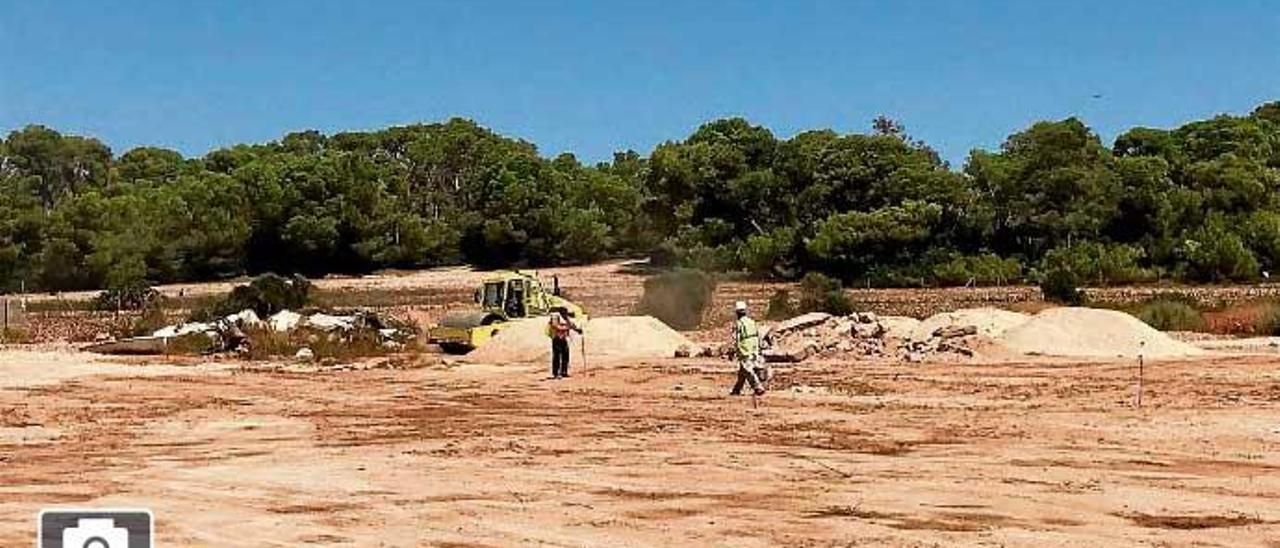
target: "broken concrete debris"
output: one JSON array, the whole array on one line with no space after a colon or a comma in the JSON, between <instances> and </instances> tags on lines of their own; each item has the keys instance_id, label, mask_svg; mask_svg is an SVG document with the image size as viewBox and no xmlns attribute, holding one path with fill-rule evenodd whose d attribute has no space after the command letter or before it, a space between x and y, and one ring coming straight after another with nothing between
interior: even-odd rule
<instances>
[{"instance_id":1,"label":"broken concrete debris","mask_svg":"<svg viewBox=\"0 0 1280 548\"><path fill-rule=\"evenodd\" d=\"M675 351L674 356L678 358L701 357L711 357L716 355L717 350L714 345L700 345L692 343L686 343L677 347Z\"/></svg>"},{"instance_id":2,"label":"broken concrete debris","mask_svg":"<svg viewBox=\"0 0 1280 548\"><path fill-rule=\"evenodd\" d=\"M285 332L290 331L296 327L302 320L302 315L290 310L283 310L271 316L267 321L272 331L281 332Z\"/></svg>"},{"instance_id":3,"label":"broken concrete debris","mask_svg":"<svg viewBox=\"0 0 1280 548\"><path fill-rule=\"evenodd\" d=\"M809 314L778 323L771 329L766 328L764 358L774 362L798 362L813 357L883 358L915 362L926 361L966 360L978 356L989 359L996 356L1131 357L1163 358L1196 355L1200 350L1158 331L1132 316L1119 311L1076 307L1046 309L1033 316L1017 312L991 308L964 309L936 314L922 321L906 317L882 316L863 312L843 317Z\"/></svg>"},{"instance_id":4,"label":"broken concrete debris","mask_svg":"<svg viewBox=\"0 0 1280 548\"><path fill-rule=\"evenodd\" d=\"M337 316L321 313L317 313L306 317L304 324L306 327L327 332L337 330L348 331L355 328L356 316Z\"/></svg>"},{"instance_id":5,"label":"broken concrete debris","mask_svg":"<svg viewBox=\"0 0 1280 548\"><path fill-rule=\"evenodd\" d=\"M367 311L359 311L345 315L317 312L305 315L285 309L264 321L252 310L247 310L210 322L188 322L165 327L147 336L104 342L88 347L87 351L109 354L156 354L166 352L172 340L195 335L209 338L209 352L245 351L251 340L244 331L265 329L276 332L285 333L300 329L307 329L315 340L325 337L342 341L350 340L359 334L371 333L388 349L400 348L417 334L413 326Z\"/></svg>"},{"instance_id":6,"label":"broken concrete debris","mask_svg":"<svg viewBox=\"0 0 1280 548\"><path fill-rule=\"evenodd\" d=\"M973 340L978 331L976 325L948 324L938 327L924 336L917 336L920 321L913 318L896 316L882 316L869 312L858 312L843 317L822 313L811 313L786 320L765 328L763 335L765 348L762 353L766 361L777 363L796 363L812 358L851 357L884 358L918 361L946 356L972 357L977 341Z\"/></svg>"},{"instance_id":7,"label":"broken concrete debris","mask_svg":"<svg viewBox=\"0 0 1280 548\"><path fill-rule=\"evenodd\" d=\"M772 331L778 333L789 333L797 330L810 328L824 323L833 318L833 315L823 312L813 312L791 318L783 321L772 327Z\"/></svg>"}]
</instances>

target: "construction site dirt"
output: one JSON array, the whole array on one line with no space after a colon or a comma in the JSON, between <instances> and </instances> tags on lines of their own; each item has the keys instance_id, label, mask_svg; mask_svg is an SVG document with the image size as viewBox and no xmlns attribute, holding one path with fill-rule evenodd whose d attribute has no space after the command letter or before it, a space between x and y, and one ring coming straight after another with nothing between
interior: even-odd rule
<instances>
[{"instance_id":1,"label":"construction site dirt","mask_svg":"<svg viewBox=\"0 0 1280 548\"><path fill-rule=\"evenodd\" d=\"M736 546L1280 546L1280 360L1274 356L1214 354L1144 364L1142 407L1135 407L1138 362L1128 359L1073 361L1039 358L993 363L928 363L817 359L777 367L771 393L760 399L727 396L735 373L730 361L706 358L574 363L571 379L550 381L543 365L470 363L435 354L403 354L375 358L343 368L191 357L120 358L90 355L63 344L3 346L0 357L0 546L31 545L37 511L51 507L146 507L154 511L158 545L511 546L731 545ZM639 289L585 276L565 281L568 292L588 303L634 301ZM723 285L715 300L732 302L745 289ZM694 338L721 338L708 329Z\"/></svg>"},{"instance_id":2,"label":"construction site dirt","mask_svg":"<svg viewBox=\"0 0 1280 548\"><path fill-rule=\"evenodd\" d=\"M984 366L815 363L779 373L773 392L754 407L749 399L726 397L732 371L722 361L682 360L598 366L563 381L546 381L542 368L427 364L415 369L335 372L283 372L223 364L82 363L103 358L9 350L3 363L68 365L68 374L22 384L23 367L9 368L0 401L0 545L29 545L35 511L55 505L142 506L153 508L162 545L614 545L698 544L781 545L1136 545L1275 546L1280 530L1280 382L1273 359L1219 358L1153 364L1148 371L1144 408L1132 408L1135 368L1121 363L1043 363Z\"/></svg>"}]
</instances>

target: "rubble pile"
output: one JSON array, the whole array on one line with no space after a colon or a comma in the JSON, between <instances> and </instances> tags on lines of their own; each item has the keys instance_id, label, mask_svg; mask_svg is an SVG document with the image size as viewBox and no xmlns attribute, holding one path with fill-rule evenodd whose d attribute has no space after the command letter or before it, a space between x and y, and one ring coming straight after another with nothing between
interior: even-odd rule
<instances>
[{"instance_id":1,"label":"rubble pile","mask_svg":"<svg viewBox=\"0 0 1280 548\"><path fill-rule=\"evenodd\" d=\"M882 358L916 362L929 360L964 359L972 357L994 337L999 335L1015 318L1005 316L1011 312L974 309L954 313L940 314L924 321L902 316L882 316L869 312L860 312L841 317L823 313L811 313L796 317L765 328L762 334L764 345L763 355L767 362L793 363L812 358ZM1018 322L1026 318L1019 314Z\"/></svg>"},{"instance_id":2,"label":"rubble pile","mask_svg":"<svg viewBox=\"0 0 1280 548\"><path fill-rule=\"evenodd\" d=\"M1034 316L995 308L973 308L941 313L920 321L905 317L881 316L866 312L837 317L820 313L805 314L779 323L763 331L764 357L771 362L795 363L811 358L882 358L913 362L1032 356L1049 356L1079 358L1122 357L1175 358L1200 354L1200 350L1154 329L1129 314L1111 310L1066 307L1046 310Z\"/></svg>"},{"instance_id":3,"label":"rubble pile","mask_svg":"<svg viewBox=\"0 0 1280 548\"><path fill-rule=\"evenodd\" d=\"M298 330L306 330L314 337L325 337L333 341L343 342L372 334L388 349L400 348L417 334L415 326L367 311L359 311L343 315L316 312L305 314L284 310L264 320L252 310L247 309L210 322L184 322L164 327L146 336L104 342L88 347L87 351L109 354L154 354L166 352L173 342L186 338L199 337L207 339L208 345L199 345L210 352L246 351L252 339L245 332L256 330L263 330L281 333L291 333Z\"/></svg>"},{"instance_id":4,"label":"rubble pile","mask_svg":"<svg viewBox=\"0 0 1280 548\"><path fill-rule=\"evenodd\" d=\"M905 342L904 336L912 331L916 321L910 318L894 317L881 317L873 313L863 312L841 317L819 312L806 314L765 327L762 333L764 358L770 362L791 363L803 361L812 357L823 358L833 357L838 355L868 357L894 355Z\"/></svg>"}]
</instances>

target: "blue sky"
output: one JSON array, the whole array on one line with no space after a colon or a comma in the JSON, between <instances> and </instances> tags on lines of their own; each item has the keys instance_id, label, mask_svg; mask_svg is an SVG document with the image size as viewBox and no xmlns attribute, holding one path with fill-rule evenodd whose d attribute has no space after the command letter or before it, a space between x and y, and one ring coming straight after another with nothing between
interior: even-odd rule
<instances>
[{"instance_id":1,"label":"blue sky","mask_svg":"<svg viewBox=\"0 0 1280 548\"><path fill-rule=\"evenodd\" d=\"M314 128L329 133L461 116L535 143L546 156L569 150L592 162L628 147L647 154L657 142L684 138L702 121L739 114L785 137L810 127L863 132L878 113L894 117L958 165L972 148L996 148L1007 135L1037 120L1079 115L1109 141L1119 131L1136 125L1167 126L1220 113L1245 113L1258 103L1280 98L1280 4L1264 1L1055 1L609 2L605 1L481 2L374 1L46 2L0 0L0 132L35 123L101 138L118 153L139 145L165 146L193 156L230 143L271 141L290 131Z\"/></svg>"}]
</instances>

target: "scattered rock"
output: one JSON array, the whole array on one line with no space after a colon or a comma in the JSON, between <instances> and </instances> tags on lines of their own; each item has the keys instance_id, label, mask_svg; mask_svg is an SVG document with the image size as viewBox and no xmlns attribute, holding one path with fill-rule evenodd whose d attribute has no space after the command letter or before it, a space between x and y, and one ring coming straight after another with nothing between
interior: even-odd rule
<instances>
[{"instance_id":1,"label":"scattered rock","mask_svg":"<svg viewBox=\"0 0 1280 548\"><path fill-rule=\"evenodd\" d=\"M243 328L250 328L262 326L263 322L255 311L251 309L245 309L238 313L226 316L223 320Z\"/></svg>"},{"instance_id":2,"label":"scattered rock","mask_svg":"<svg viewBox=\"0 0 1280 548\"><path fill-rule=\"evenodd\" d=\"M831 314L820 312L813 312L782 321L774 326L770 333L776 336L782 336L794 331L806 329L826 322L833 318Z\"/></svg>"},{"instance_id":3,"label":"scattered rock","mask_svg":"<svg viewBox=\"0 0 1280 548\"><path fill-rule=\"evenodd\" d=\"M307 317L304 323L306 327L323 331L332 331L336 330L349 331L355 328L356 316L338 316L321 313L316 313Z\"/></svg>"},{"instance_id":4,"label":"scattered rock","mask_svg":"<svg viewBox=\"0 0 1280 548\"><path fill-rule=\"evenodd\" d=\"M190 323L182 323L162 328L153 333L151 337L162 338L174 338L196 333L205 333L214 332L215 328L212 323L198 322L192 322Z\"/></svg>"},{"instance_id":5,"label":"scattered rock","mask_svg":"<svg viewBox=\"0 0 1280 548\"><path fill-rule=\"evenodd\" d=\"M887 329L878 323L860 322L853 325L852 332L853 336L861 338L879 338L883 336Z\"/></svg>"},{"instance_id":6,"label":"scattered rock","mask_svg":"<svg viewBox=\"0 0 1280 548\"><path fill-rule=\"evenodd\" d=\"M909 338L913 340L925 340L931 338L939 328L958 326L973 326L978 334L988 338L995 338L1000 336L1010 329L1029 321L1030 315L995 308L985 307L979 308L964 309L936 314L920 322L913 334Z\"/></svg>"},{"instance_id":7,"label":"scattered rock","mask_svg":"<svg viewBox=\"0 0 1280 548\"><path fill-rule=\"evenodd\" d=\"M938 351L942 352L958 354L967 357L972 357L975 355L975 351L970 347L963 344L958 344L950 340L942 342L938 346Z\"/></svg>"},{"instance_id":8,"label":"scattered rock","mask_svg":"<svg viewBox=\"0 0 1280 548\"><path fill-rule=\"evenodd\" d=\"M836 317L820 313L808 314L782 322L765 331L765 361L780 363L796 363L813 357L836 358L843 356L924 361L943 356L970 358L976 354L974 348L986 343L985 333L1000 331L1015 320L1024 321L1026 316L1006 311L964 310L921 322L913 318L898 316L882 316L869 312L857 312L844 317Z\"/></svg>"},{"instance_id":9,"label":"scattered rock","mask_svg":"<svg viewBox=\"0 0 1280 548\"><path fill-rule=\"evenodd\" d=\"M798 348L773 348L762 351L762 356L767 362L776 363L796 363L802 361L810 356L812 347L806 346Z\"/></svg>"},{"instance_id":10,"label":"scattered rock","mask_svg":"<svg viewBox=\"0 0 1280 548\"><path fill-rule=\"evenodd\" d=\"M789 388L790 392L798 394L825 394L831 392L825 387L819 387L808 385L795 385Z\"/></svg>"},{"instance_id":11,"label":"scattered rock","mask_svg":"<svg viewBox=\"0 0 1280 548\"><path fill-rule=\"evenodd\" d=\"M702 346L690 343L688 344L681 344L675 351L674 355L679 358L698 357L710 356L710 347Z\"/></svg>"},{"instance_id":12,"label":"scattered rock","mask_svg":"<svg viewBox=\"0 0 1280 548\"><path fill-rule=\"evenodd\" d=\"M944 339L948 339L969 336L977 334L978 330L977 325L953 325L955 324L937 328L934 332L932 336Z\"/></svg>"},{"instance_id":13,"label":"scattered rock","mask_svg":"<svg viewBox=\"0 0 1280 548\"><path fill-rule=\"evenodd\" d=\"M808 314L782 322L767 332L764 356L770 362L793 363L814 357L835 358L842 356L905 360L911 362L974 358L980 353L1086 357L1145 356L1151 358L1187 356L1201 353L1200 349L1153 329L1132 316L1118 311L1083 308L1057 308L1044 311L1034 316L992 308L976 308L938 314L922 321L862 312L840 318L821 314Z\"/></svg>"},{"instance_id":14,"label":"scattered rock","mask_svg":"<svg viewBox=\"0 0 1280 548\"><path fill-rule=\"evenodd\" d=\"M288 310L283 310L270 317L267 322L271 329L278 332L283 332L292 330L301 322L302 316L295 312Z\"/></svg>"}]
</instances>

